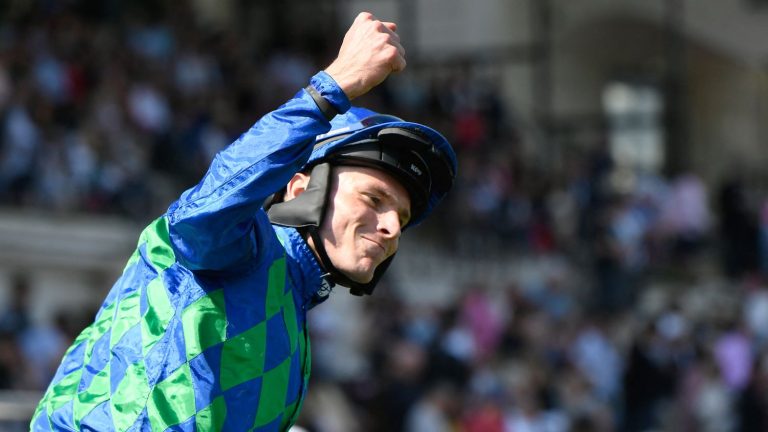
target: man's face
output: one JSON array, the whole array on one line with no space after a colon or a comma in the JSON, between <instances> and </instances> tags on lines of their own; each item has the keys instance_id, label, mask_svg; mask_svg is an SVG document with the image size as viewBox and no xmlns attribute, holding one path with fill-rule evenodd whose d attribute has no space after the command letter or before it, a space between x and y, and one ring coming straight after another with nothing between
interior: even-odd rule
<instances>
[{"instance_id":1,"label":"man's face","mask_svg":"<svg viewBox=\"0 0 768 432\"><path fill-rule=\"evenodd\" d=\"M326 217L320 229L320 237L323 241L328 256L335 267L353 281L360 283L371 282L376 267L397 251L402 227L406 225L410 219L410 199L406 190L390 175L375 169L359 167L339 167L334 169L334 180L330 195L331 199ZM314 243L309 238L310 247L314 250Z\"/></svg>"}]
</instances>

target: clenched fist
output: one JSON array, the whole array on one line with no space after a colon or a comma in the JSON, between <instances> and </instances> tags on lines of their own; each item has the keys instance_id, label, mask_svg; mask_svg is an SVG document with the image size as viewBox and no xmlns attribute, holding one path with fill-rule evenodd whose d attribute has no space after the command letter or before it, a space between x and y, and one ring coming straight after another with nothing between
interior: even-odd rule
<instances>
[{"instance_id":1,"label":"clenched fist","mask_svg":"<svg viewBox=\"0 0 768 432\"><path fill-rule=\"evenodd\" d=\"M346 33L337 57L325 71L338 83L350 100L362 95L385 80L390 73L402 71L406 67L405 51L396 32L396 24L391 22L383 22L376 19L371 13L363 12L358 15Z\"/></svg>"}]
</instances>

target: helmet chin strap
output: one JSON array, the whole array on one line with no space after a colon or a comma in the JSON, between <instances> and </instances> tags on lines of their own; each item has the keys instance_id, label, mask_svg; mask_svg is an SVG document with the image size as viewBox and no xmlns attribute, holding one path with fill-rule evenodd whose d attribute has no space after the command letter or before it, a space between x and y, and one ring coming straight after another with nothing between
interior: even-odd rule
<instances>
[{"instance_id":1,"label":"helmet chin strap","mask_svg":"<svg viewBox=\"0 0 768 432\"><path fill-rule=\"evenodd\" d=\"M322 267L328 272L329 277L332 282L349 288L351 294L358 296L367 295L371 295L374 288L394 258L395 254L391 256L378 265L374 271L374 275L371 281L367 283L360 283L352 280L335 267L327 253L327 252L317 227L307 227L301 230L306 239L306 233L312 238L315 248L315 253L319 259Z\"/></svg>"}]
</instances>

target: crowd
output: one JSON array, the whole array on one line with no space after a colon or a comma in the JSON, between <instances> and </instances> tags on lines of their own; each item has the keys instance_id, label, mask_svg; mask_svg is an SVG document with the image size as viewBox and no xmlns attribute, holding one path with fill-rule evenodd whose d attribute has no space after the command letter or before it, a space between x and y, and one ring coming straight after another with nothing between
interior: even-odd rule
<instances>
[{"instance_id":1,"label":"crowd","mask_svg":"<svg viewBox=\"0 0 768 432\"><path fill-rule=\"evenodd\" d=\"M557 432L562 431L763 431L768 429L768 198L734 175L713 191L693 172L666 177L617 165L604 142L545 167L526 163L522 128L492 80L477 78L469 68L444 68L436 71L420 70L392 81L363 101L370 107L434 126L449 137L459 154L460 176L454 192L433 223L418 234L462 254L492 253L500 247L557 263L558 272L546 271L496 290L480 279L450 305L409 304L385 280L374 297L365 300L357 316L340 315L325 304L313 311L313 381L300 424L316 432L375 431ZM196 182L214 154L265 112L290 96L332 55L291 40L262 45L238 36L239 27L209 31L199 28L185 2L137 2L135 8L110 2L9 2L0 8L0 205L60 212L113 213L145 222L154 217L184 188ZM65 348L89 318L63 313L51 327L32 322L26 309L27 281L19 274L8 309L0 314L0 389L42 389ZM314 48L335 35L318 33Z\"/></svg>"},{"instance_id":2,"label":"crowd","mask_svg":"<svg viewBox=\"0 0 768 432\"><path fill-rule=\"evenodd\" d=\"M318 393L309 396L307 420L316 430L491 431L764 431L768 426L768 276L762 269L757 219L741 190L736 203L722 197L735 193L729 184L720 192L721 212L746 212L740 225L719 228L709 210L707 190L695 176L687 174L670 181L640 182L587 212L595 226L578 217L584 233L574 226L575 253L568 250L569 239L553 232L543 236L536 234L538 222L527 224L526 260L550 260L546 271L535 271L499 290L483 280L465 288L458 301L440 305L410 304L390 293L397 291L387 286L366 302L364 312L357 316L340 315L349 305L315 311L312 317L318 330L315 346L328 346L329 353L317 352ZM734 231L748 231L739 240L741 258L736 265L728 236ZM348 319L358 332L346 337L348 348L337 340ZM342 383L340 391L330 383Z\"/></svg>"},{"instance_id":3,"label":"crowd","mask_svg":"<svg viewBox=\"0 0 768 432\"><path fill-rule=\"evenodd\" d=\"M196 21L188 2L158 2L142 1L121 5L105 2L7 2L0 6L0 117L0 203L17 206L31 206L52 211L83 211L95 213L114 213L145 221L150 214L158 214L179 191L197 182L215 153L249 127L258 117L292 95L316 69L314 58L284 39L282 47L270 43L263 46L239 36L243 29L204 30L191 24ZM332 55L315 51L314 55L330 59Z\"/></svg>"}]
</instances>

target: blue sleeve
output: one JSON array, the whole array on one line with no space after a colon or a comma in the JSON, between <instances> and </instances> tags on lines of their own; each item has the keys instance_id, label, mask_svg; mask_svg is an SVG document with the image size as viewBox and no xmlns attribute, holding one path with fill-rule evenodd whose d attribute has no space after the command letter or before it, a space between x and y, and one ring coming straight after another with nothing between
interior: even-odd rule
<instances>
[{"instance_id":1,"label":"blue sleeve","mask_svg":"<svg viewBox=\"0 0 768 432\"><path fill-rule=\"evenodd\" d=\"M183 193L168 209L169 235L178 261L191 270L223 270L242 266L257 258L260 235L270 226L255 226L254 224L269 225L261 207L265 199L285 186L291 178L307 161L311 153L315 136L329 131L331 125L306 90L301 90L293 99L263 117L233 143L217 154L207 172L199 184ZM335 82L323 71L312 77L311 83L340 113L349 109L349 101Z\"/></svg>"}]
</instances>

